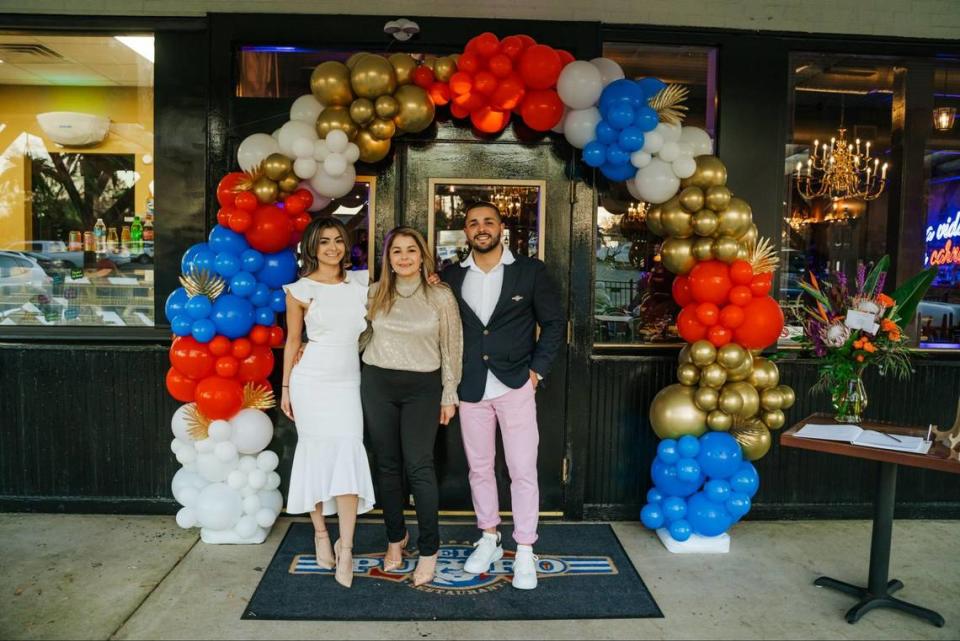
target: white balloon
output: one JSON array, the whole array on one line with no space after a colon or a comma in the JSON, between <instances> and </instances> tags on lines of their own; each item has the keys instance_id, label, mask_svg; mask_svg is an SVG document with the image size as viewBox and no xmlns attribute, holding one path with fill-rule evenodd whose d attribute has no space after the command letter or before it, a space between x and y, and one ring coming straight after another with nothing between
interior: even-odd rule
<instances>
[{"instance_id":1,"label":"white balloon","mask_svg":"<svg viewBox=\"0 0 960 641\"><path fill-rule=\"evenodd\" d=\"M680 156L680 152L678 144L672 141L669 141L664 143L664 144L658 153L660 159L666 162L673 162Z\"/></svg>"},{"instance_id":2,"label":"white balloon","mask_svg":"<svg viewBox=\"0 0 960 641\"><path fill-rule=\"evenodd\" d=\"M632 165L638 169L644 167L650 163L652 159L651 154L643 150L639 150L632 153L630 159ZM631 181L627 181L628 185Z\"/></svg>"},{"instance_id":3,"label":"white balloon","mask_svg":"<svg viewBox=\"0 0 960 641\"><path fill-rule=\"evenodd\" d=\"M665 141L671 141L675 142L680 139L681 131L681 125L675 125L661 121L654 130L662 136Z\"/></svg>"},{"instance_id":4,"label":"white balloon","mask_svg":"<svg viewBox=\"0 0 960 641\"><path fill-rule=\"evenodd\" d=\"M193 487L199 489L207 485L207 481L200 477L198 473L181 468L175 474L171 482L171 487L176 498L178 489L186 487Z\"/></svg>"},{"instance_id":5,"label":"white balloon","mask_svg":"<svg viewBox=\"0 0 960 641\"><path fill-rule=\"evenodd\" d=\"M266 474L263 470L257 469L249 473L248 478L248 485L256 490L262 489L266 484L267 478Z\"/></svg>"},{"instance_id":6,"label":"white balloon","mask_svg":"<svg viewBox=\"0 0 960 641\"><path fill-rule=\"evenodd\" d=\"M271 527L275 522L278 515L277 512L265 508L260 510L256 514L256 520L258 525L265 528Z\"/></svg>"},{"instance_id":7,"label":"white balloon","mask_svg":"<svg viewBox=\"0 0 960 641\"><path fill-rule=\"evenodd\" d=\"M300 179L309 179L314 176L318 168L318 163L312 156L307 158L299 158L294 162L293 167L294 172Z\"/></svg>"},{"instance_id":8,"label":"white balloon","mask_svg":"<svg viewBox=\"0 0 960 641\"><path fill-rule=\"evenodd\" d=\"M565 65L557 80L557 91L563 103L573 109L586 109L597 104L605 84L603 75L600 68L595 64L582 60L578 60Z\"/></svg>"},{"instance_id":9,"label":"white balloon","mask_svg":"<svg viewBox=\"0 0 960 641\"><path fill-rule=\"evenodd\" d=\"M273 490L279 488L281 481L281 477L276 471L272 471L267 474L267 481L264 489Z\"/></svg>"},{"instance_id":10,"label":"white balloon","mask_svg":"<svg viewBox=\"0 0 960 641\"><path fill-rule=\"evenodd\" d=\"M300 138L293 141L292 148L294 155L298 158L312 158L314 151L314 141L309 138Z\"/></svg>"},{"instance_id":11,"label":"white balloon","mask_svg":"<svg viewBox=\"0 0 960 641\"><path fill-rule=\"evenodd\" d=\"M275 512L278 513L282 510L283 502L282 494L277 490L265 490L258 493L262 506Z\"/></svg>"},{"instance_id":12,"label":"white balloon","mask_svg":"<svg viewBox=\"0 0 960 641\"><path fill-rule=\"evenodd\" d=\"M185 443L177 438L173 438L171 442L170 449L175 454L184 447Z\"/></svg>"},{"instance_id":13,"label":"white balloon","mask_svg":"<svg viewBox=\"0 0 960 641\"><path fill-rule=\"evenodd\" d=\"M659 204L665 202L674 196L679 189L680 181L675 174L671 164L655 157L646 167L638 170L634 178L636 189L642 200L655 204Z\"/></svg>"},{"instance_id":14,"label":"white balloon","mask_svg":"<svg viewBox=\"0 0 960 641\"><path fill-rule=\"evenodd\" d=\"M197 518L195 510L189 507L183 507L176 513L176 522L181 528L188 529L196 526L197 522Z\"/></svg>"},{"instance_id":15,"label":"white balloon","mask_svg":"<svg viewBox=\"0 0 960 641\"><path fill-rule=\"evenodd\" d=\"M197 460L197 450L192 446L188 447L184 447L177 452L175 456L176 460L183 465L191 464Z\"/></svg>"},{"instance_id":16,"label":"white balloon","mask_svg":"<svg viewBox=\"0 0 960 641\"><path fill-rule=\"evenodd\" d=\"M174 437L182 441L189 443L193 441L189 433L190 424L188 418L196 408L195 403L189 403L180 406L175 412L171 420L171 427Z\"/></svg>"},{"instance_id":17,"label":"white balloon","mask_svg":"<svg viewBox=\"0 0 960 641\"><path fill-rule=\"evenodd\" d=\"M180 497L178 501L182 505L186 507L193 507L195 504L200 492L200 490L194 487L184 487L179 494Z\"/></svg>"},{"instance_id":18,"label":"white balloon","mask_svg":"<svg viewBox=\"0 0 960 641\"><path fill-rule=\"evenodd\" d=\"M320 162L324 161L330 152L324 140L318 140L314 142L314 147L313 156L316 161Z\"/></svg>"},{"instance_id":19,"label":"white balloon","mask_svg":"<svg viewBox=\"0 0 960 641\"><path fill-rule=\"evenodd\" d=\"M345 171L340 176L334 177L329 175L320 167L310 182L311 186L320 194L332 198L338 198L344 196L352 190L356 181L356 173L355 169L352 165L348 165Z\"/></svg>"},{"instance_id":20,"label":"white balloon","mask_svg":"<svg viewBox=\"0 0 960 641\"><path fill-rule=\"evenodd\" d=\"M279 135L280 129L278 128L271 133L271 137L275 140L279 141Z\"/></svg>"},{"instance_id":21,"label":"white balloon","mask_svg":"<svg viewBox=\"0 0 960 641\"><path fill-rule=\"evenodd\" d=\"M241 472L248 473L252 471L257 468L257 461L256 457L247 455L249 456L242 456L239 463L238 468Z\"/></svg>"},{"instance_id":22,"label":"white balloon","mask_svg":"<svg viewBox=\"0 0 960 641\"><path fill-rule=\"evenodd\" d=\"M246 485L241 491L241 495L242 497L246 497L257 493L257 490L256 490L252 488L248 485Z\"/></svg>"},{"instance_id":23,"label":"white balloon","mask_svg":"<svg viewBox=\"0 0 960 641\"><path fill-rule=\"evenodd\" d=\"M235 462L238 457L238 453L236 445L229 441L217 443L214 454L221 462L229 464L230 463Z\"/></svg>"},{"instance_id":24,"label":"white balloon","mask_svg":"<svg viewBox=\"0 0 960 641\"><path fill-rule=\"evenodd\" d=\"M679 153L679 158L688 157L693 158L695 155L693 145L690 144L681 140L676 143L678 147Z\"/></svg>"},{"instance_id":25,"label":"white balloon","mask_svg":"<svg viewBox=\"0 0 960 641\"><path fill-rule=\"evenodd\" d=\"M270 472L276 469L279 463L279 458L277 454L270 450L266 450L257 455L257 467L264 472Z\"/></svg>"},{"instance_id":26,"label":"white balloon","mask_svg":"<svg viewBox=\"0 0 960 641\"><path fill-rule=\"evenodd\" d=\"M359 148L356 144L352 142L348 144L346 150L342 153L347 162L351 164L356 163L359 159L360 152Z\"/></svg>"},{"instance_id":27,"label":"white balloon","mask_svg":"<svg viewBox=\"0 0 960 641\"><path fill-rule=\"evenodd\" d=\"M247 172L251 172L269 155L280 151L279 142L269 135L264 133L258 133L247 137L241 143L237 152L237 156L238 164L243 171Z\"/></svg>"},{"instance_id":28,"label":"white balloon","mask_svg":"<svg viewBox=\"0 0 960 641\"><path fill-rule=\"evenodd\" d=\"M216 441L209 437L198 441L194 441L194 445L197 451L202 454L205 453L212 453L216 445Z\"/></svg>"},{"instance_id":29,"label":"white balloon","mask_svg":"<svg viewBox=\"0 0 960 641\"><path fill-rule=\"evenodd\" d=\"M253 515L261 508L261 502L258 495L251 495L242 499L243 512L246 514Z\"/></svg>"},{"instance_id":30,"label":"white balloon","mask_svg":"<svg viewBox=\"0 0 960 641\"><path fill-rule=\"evenodd\" d=\"M701 128L689 126L682 126L679 140L689 144L692 148L694 156L705 155L709 155L713 153L713 141L709 134Z\"/></svg>"},{"instance_id":31,"label":"white balloon","mask_svg":"<svg viewBox=\"0 0 960 641\"><path fill-rule=\"evenodd\" d=\"M245 515L240 518L234 528L238 536L244 539L247 539L254 536L257 532L258 526L255 516L251 515Z\"/></svg>"},{"instance_id":32,"label":"white balloon","mask_svg":"<svg viewBox=\"0 0 960 641\"><path fill-rule=\"evenodd\" d=\"M214 530L222 530L234 527L237 521L242 516L242 503L240 495L223 483L214 483L202 489L195 508L198 520L202 527Z\"/></svg>"},{"instance_id":33,"label":"white balloon","mask_svg":"<svg viewBox=\"0 0 960 641\"><path fill-rule=\"evenodd\" d=\"M232 440L241 454L257 454L268 445L273 436L273 426L268 416L262 411L251 408L240 410L231 420L234 430ZM248 472L256 468L255 459L251 458L254 466L248 471L241 465L240 469Z\"/></svg>"},{"instance_id":34,"label":"white balloon","mask_svg":"<svg viewBox=\"0 0 960 641\"><path fill-rule=\"evenodd\" d=\"M595 106L587 109L570 111L567 115L564 121L564 134L568 142L573 146L581 149L596 138L596 126L601 121L602 117L599 111Z\"/></svg>"},{"instance_id":35,"label":"white balloon","mask_svg":"<svg viewBox=\"0 0 960 641\"><path fill-rule=\"evenodd\" d=\"M227 485L233 489L239 490L247 485L247 474L239 470L232 470L227 477Z\"/></svg>"},{"instance_id":36,"label":"white balloon","mask_svg":"<svg viewBox=\"0 0 960 641\"><path fill-rule=\"evenodd\" d=\"M691 177L696 171L696 162L694 158L689 156L682 156L672 163L672 169L678 178L683 179Z\"/></svg>"},{"instance_id":37,"label":"white balloon","mask_svg":"<svg viewBox=\"0 0 960 641\"><path fill-rule=\"evenodd\" d=\"M633 198L641 202L643 199L637 190L636 184L634 179L628 180L624 183L626 186L628 191Z\"/></svg>"},{"instance_id":38,"label":"white balloon","mask_svg":"<svg viewBox=\"0 0 960 641\"><path fill-rule=\"evenodd\" d=\"M212 482L220 482L225 480L231 470L229 466L220 461L214 454L206 453L198 456L196 464L199 474L204 478Z\"/></svg>"},{"instance_id":39,"label":"white balloon","mask_svg":"<svg viewBox=\"0 0 960 641\"><path fill-rule=\"evenodd\" d=\"M336 178L341 176L346 171L347 165L346 160L342 154L338 152L338 153L330 153L324 161L323 166L325 172L332 177Z\"/></svg>"},{"instance_id":40,"label":"white balloon","mask_svg":"<svg viewBox=\"0 0 960 641\"><path fill-rule=\"evenodd\" d=\"M314 126L318 117L325 107L311 94L306 94L296 99L291 106L290 113L290 121L301 121Z\"/></svg>"},{"instance_id":41,"label":"white balloon","mask_svg":"<svg viewBox=\"0 0 960 641\"><path fill-rule=\"evenodd\" d=\"M624 78L625 74L619 64L608 58L601 57L590 60L590 63L597 68L601 75L603 87L605 87L613 81Z\"/></svg>"},{"instance_id":42,"label":"white balloon","mask_svg":"<svg viewBox=\"0 0 960 641\"><path fill-rule=\"evenodd\" d=\"M300 121L289 121L281 127L278 140L280 152L289 157L296 157L293 150L293 146L294 142L300 139L317 140L318 136L313 125Z\"/></svg>"},{"instance_id":43,"label":"white balloon","mask_svg":"<svg viewBox=\"0 0 960 641\"><path fill-rule=\"evenodd\" d=\"M210 423L208 431L208 436L218 442L226 441L230 439L233 429L231 424L225 420L216 420Z\"/></svg>"},{"instance_id":44,"label":"white balloon","mask_svg":"<svg viewBox=\"0 0 960 641\"><path fill-rule=\"evenodd\" d=\"M327 147L330 151L338 154L342 153L346 150L349 143L349 139L345 132L338 129L329 131L325 139Z\"/></svg>"},{"instance_id":45,"label":"white balloon","mask_svg":"<svg viewBox=\"0 0 960 641\"><path fill-rule=\"evenodd\" d=\"M655 130L646 133L644 139L644 145L641 150L649 154L655 154L660 151L665 141L661 133Z\"/></svg>"},{"instance_id":46,"label":"white balloon","mask_svg":"<svg viewBox=\"0 0 960 641\"><path fill-rule=\"evenodd\" d=\"M564 125L567 114L570 112L570 108L564 105L564 110L562 115L560 119L556 125L551 129L552 132L562 134L564 131Z\"/></svg>"}]
</instances>

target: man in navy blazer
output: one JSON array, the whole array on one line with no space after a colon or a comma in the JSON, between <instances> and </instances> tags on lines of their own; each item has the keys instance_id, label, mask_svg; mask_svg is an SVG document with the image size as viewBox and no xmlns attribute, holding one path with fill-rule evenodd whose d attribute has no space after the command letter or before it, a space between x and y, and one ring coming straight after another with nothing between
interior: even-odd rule
<instances>
[{"instance_id":1,"label":"man in navy blazer","mask_svg":"<svg viewBox=\"0 0 960 641\"><path fill-rule=\"evenodd\" d=\"M497 486L494 468L496 452L496 430L499 423L510 478L516 548L513 587L530 590L537 586L536 561L532 547L536 541L539 506L537 467L538 432L535 393L540 380L545 377L562 343L565 323L559 292L540 260L514 254L502 244L503 223L498 208L490 202L476 202L467 207L464 232L472 253L464 260L445 269L440 276L451 287L459 303L463 328L463 372L459 389L462 438L470 469L469 477L478 526L484 532L464 566L467 572L481 574L504 555L497 527L500 523Z\"/></svg>"}]
</instances>

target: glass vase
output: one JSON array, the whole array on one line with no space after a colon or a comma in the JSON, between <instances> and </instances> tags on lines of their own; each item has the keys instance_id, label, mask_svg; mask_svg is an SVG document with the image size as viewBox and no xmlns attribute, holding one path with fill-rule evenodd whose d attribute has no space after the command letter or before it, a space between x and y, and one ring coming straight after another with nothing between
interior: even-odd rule
<instances>
[{"instance_id":1,"label":"glass vase","mask_svg":"<svg viewBox=\"0 0 960 641\"><path fill-rule=\"evenodd\" d=\"M832 404L834 411L834 419L840 423L860 424L868 404L868 400L861 374L857 374L843 384L836 387L832 392Z\"/></svg>"}]
</instances>

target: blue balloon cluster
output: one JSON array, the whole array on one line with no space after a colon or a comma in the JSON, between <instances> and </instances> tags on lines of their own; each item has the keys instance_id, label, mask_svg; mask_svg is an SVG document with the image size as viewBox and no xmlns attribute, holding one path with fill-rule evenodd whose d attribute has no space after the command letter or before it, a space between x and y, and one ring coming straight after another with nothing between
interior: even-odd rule
<instances>
[{"instance_id":1,"label":"blue balloon cluster","mask_svg":"<svg viewBox=\"0 0 960 641\"><path fill-rule=\"evenodd\" d=\"M641 150L645 143L645 133L655 129L659 121L657 113L647 102L667 85L658 79L650 77L639 80L619 79L606 86L601 94L598 106L602 119L596 126L596 137L584 147L582 155L585 163L589 166L599 168L603 175L614 181L624 181L633 177L637 170L630 162L631 153Z\"/></svg>"},{"instance_id":2,"label":"blue balloon cluster","mask_svg":"<svg viewBox=\"0 0 960 641\"><path fill-rule=\"evenodd\" d=\"M647 503L641 510L641 523L651 529L667 528L672 538L681 542L688 540L693 533L705 536L716 536L722 534L745 515L751 509L751 500L759 488L759 477L754 465L743 460L741 447L732 436L724 432L709 432L698 438L690 435L661 441L651 470L654 486L647 494Z\"/></svg>"},{"instance_id":3,"label":"blue balloon cluster","mask_svg":"<svg viewBox=\"0 0 960 641\"><path fill-rule=\"evenodd\" d=\"M228 284L227 292L213 301L204 295L189 296L184 288L178 288L171 293L165 304L165 313L173 331L178 336L192 335L198 342L207 343L219 334L232 339L246 336L255 325L271 326L275 324L275 314L285 312L285 296L281 285L294 281L297 273L297 264L294 252L290 249L271 254L265 254L250 247L244 236L218 224L211 232L207 242L194 245L185 252L181 261L181 271L185 274L202 271L222 276Z\"/></svg>"}]
</instances>

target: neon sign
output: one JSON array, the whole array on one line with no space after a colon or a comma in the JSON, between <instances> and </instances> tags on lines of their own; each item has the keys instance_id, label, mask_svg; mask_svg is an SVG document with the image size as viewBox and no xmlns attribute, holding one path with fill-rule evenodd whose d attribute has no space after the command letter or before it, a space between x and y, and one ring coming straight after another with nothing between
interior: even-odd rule
<instances>
[{"instance_id":1,"label":"neon sign","mask_svg":"<svg viewBox=\"0 0 960 641\"><path fill-rule=\"evenodd\" d=\"M955 244L954 239L960 238L960 211L953 217L948 217L946 221L935 226L931 225L926 228L926 243L925 264L933 266L954 265L960 265L960 244ZM945 240L944 246L938 246Z\"/></svg>"}]
</instances>

